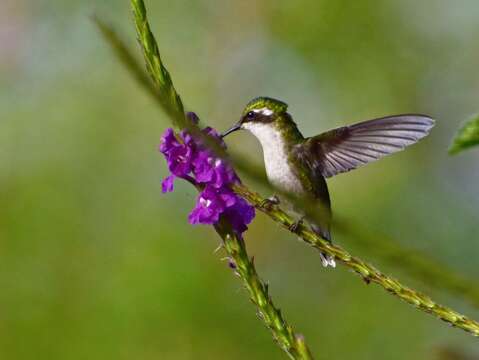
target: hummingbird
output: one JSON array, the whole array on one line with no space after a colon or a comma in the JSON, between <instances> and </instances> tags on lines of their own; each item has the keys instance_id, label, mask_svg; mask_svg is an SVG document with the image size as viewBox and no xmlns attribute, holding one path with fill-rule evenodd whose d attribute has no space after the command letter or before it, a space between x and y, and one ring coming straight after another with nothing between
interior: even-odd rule
<instances>
[{"instance_id":1,"label":"hummingbird","mask_svg":"<svg viewBox=\"0 0 479 360\"><path fill-rule=\"evenodd\" d=\"M305 215L305 211L293 205L292 209L301 217L294 225L295 230L304 218L315 233L331 243L331 203L326 178L355 169L360 166L377 160L387 155L397 152L427 136L435 121L427 115L415 114L394 115L365 121L331 130L312 137L304 137L288 112L288 105L282 101L267 97L257 97L247 104L238 122L221 135L224 139L228 134L242 129L249 131L258 139L262 147L267 179L276 189L318 206L320 216L312 218ZM321 253L322 266L336 267L334 257ZM280 203L275 195L270 201L274 204Z\"/></svg>"}]
</instances>

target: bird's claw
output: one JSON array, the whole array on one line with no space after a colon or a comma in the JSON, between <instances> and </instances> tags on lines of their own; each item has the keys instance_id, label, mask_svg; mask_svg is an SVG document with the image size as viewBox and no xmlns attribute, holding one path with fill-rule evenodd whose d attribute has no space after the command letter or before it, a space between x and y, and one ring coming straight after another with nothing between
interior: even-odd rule
<instances>
[{"instance_id":1,"label":"bird's claw","mask_svg":"<svg viewBox=\"0 0 479 360\"><path fill-rule=\"evenodd\" d=\"M301 226L302 226L304 222L302 218L293 223L288 227L290 231L296 233Z\"/></svg>"},{"instance_id":2,"label":"bird's claw","mask_svg":"<svg viewBox=\"0 0 479 360\"><path fill-rule=\"evenodd\" d=\"M275 195L261 201L260 206L262 208L269 210L273 208L275 206L279 205L280 201L278 197Z\"/></svg>"}]
</instances>

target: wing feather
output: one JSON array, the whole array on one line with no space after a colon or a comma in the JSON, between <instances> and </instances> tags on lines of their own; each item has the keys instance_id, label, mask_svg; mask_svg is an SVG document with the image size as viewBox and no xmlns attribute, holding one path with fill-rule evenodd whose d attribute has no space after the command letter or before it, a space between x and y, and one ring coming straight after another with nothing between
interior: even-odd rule
<instances>
[{"instance_id":1,"label":"wing feather","mask_svg":"<svg viewBox=\"0 0 479 360\"><path fill-rule=\"evenodd\" d=\"M415 143L427 135L434 124L434 120L427 115L396 115L367 121L348 126L335 129L311 138L306 139L304 146L308 147L306 151L313 154L315 166L324 177L330 177L340 173L349 171L365 164L372 162L385 156L402 150L406 147Z\"/></svg>"}]
</instances>

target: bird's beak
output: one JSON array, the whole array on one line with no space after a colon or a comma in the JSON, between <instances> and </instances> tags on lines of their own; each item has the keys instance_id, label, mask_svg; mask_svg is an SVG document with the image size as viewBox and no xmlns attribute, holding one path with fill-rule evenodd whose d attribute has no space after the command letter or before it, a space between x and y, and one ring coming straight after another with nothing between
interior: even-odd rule
<instances>
[{"instance_id":1,"label":"bird's beak","mask_svg":"<svg viewBox=\"0 0 479 360\"><path fill-rule=\"evenodd\" d=\"M231 133L241 129L241 123L238 123L236 124L222 134L221 137L222 138L226 137L227 135Z\"/></svg>"}]
</instances>

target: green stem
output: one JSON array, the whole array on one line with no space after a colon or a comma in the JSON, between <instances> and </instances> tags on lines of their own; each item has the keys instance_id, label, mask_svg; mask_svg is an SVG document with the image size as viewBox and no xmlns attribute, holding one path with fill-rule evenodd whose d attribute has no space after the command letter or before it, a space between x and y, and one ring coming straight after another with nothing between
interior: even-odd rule
<instances>
[{"instance_id":1,"label":"green stem","mask_svg":"<svg viewBox=\"0 0 479 360\"><path fill-rule=\"evenodd\" d=\"M341 247L330 243L320 237L303 225L298 228L295 233L298 236L304 241L316 249L335 257L340 262L360 275L366 283L372 282L381 286L391 294L412 305L420 310L433 315L444 321L469 333L475 336L479 336L479 323L447 307L434 302L431 298L417 291L403 285L399 281L384 274L371 265L356 257L354 257ZM280 224L286 229L290 229L295 220L278 207L263 207L264 199L257 193L250 190L243 185L239 185L234 188L236 192L247 200L259 210L263 212L276 222Z\"/></svg>"},{"instance_id":2,"label":"green stem","mask_svg":"<svg viewBox=\"0 0 479 360\"><path fill-rule=\"evenodd\" d=\"M400 269L411 276L422 281L427 285L446 290L468 301L475 307L479 307L479 290L476 282L475 282L442 263L436 261L420 251L406 248L396 240L390 236L384 234L370 233L363 227L355 226L344 222L340 222L337 227L339 232L347 238L353 239L356 245L366 249L370 253L384 261L386 261Z\"/></svg>"},{"instance_id":3,"label":"green stem","mask_svg":"<svg viewBox=\"0 0 479 360\"><path fill-rule=\"evenodd\" d=\"M146 10L143 0L131 0L131 6L133 11L138 39L140 45L143 51L146 67L158 91L161 95L160 99L164 109L172 118L176 126L180 128L187 128L187 121L185 121L185 114L183 104L179 95L174 87L169 73L162 63L156 40L150 28L147 17Z\"/></svg>"},{"instance_id":4,"label":"green stem","mask_svg":"<svg viewBox=\"0 0 479 360\"><path fill-rule=\"evenodd\" d=\"M243 281L244 285L248 292L251 300L256 306L258 310L258 314L260 318L270 330L278 345L293 359L313 359L313 358L305 343L303 336L299 334L295 334L292 328L285 320L280 310L276 308L268 292L268 286L261 281L256 271L254 264L253 259L248 256L245 246L244 241L232 231L230 226L223 222L214 227L223 240L224 248L230 257L231 265L235 272Z\"/></svg>"}]
</instances>

